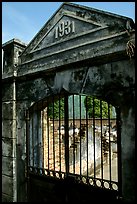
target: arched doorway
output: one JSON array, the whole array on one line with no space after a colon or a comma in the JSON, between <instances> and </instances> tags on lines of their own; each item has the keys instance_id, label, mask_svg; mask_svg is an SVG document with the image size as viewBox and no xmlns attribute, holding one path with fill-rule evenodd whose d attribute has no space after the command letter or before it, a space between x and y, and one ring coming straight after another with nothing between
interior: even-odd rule
<instances>
[{"instance_id":1,"label":"arched doorway","mask_svg":"<svg viewBox=\"0 0 137 204\"><path fill-rule=\"evenodd\" d=\"M111 195L111 200L116 200L119 195L120 197L121 189L121 171L120 158L121 154L120 149L120 115L119 108L113 106L105 101L103 101L92 96L62 93L58 95L53 95L42 100L34 104L27 112L28 116L27 125L27 153L28 162L27 166L28 182L28 195L31 201L37 200L38 201L54 201L54 199L61 200L65 202L70 201L78 200L77 199L84 201L96 199L89 195L87 199L86 197L80 193L78 198L76 195L80 186L85 189L92 192L94 188L98 192L104 191ZM44 193L47 185L51 186L54 188L55 198L51 195ZM77 185L78 188L74 190L73 186ZM45 179L45 185L41 180ZM52 185L50 184L52 180Z\"/></svg>"}]
</instances>

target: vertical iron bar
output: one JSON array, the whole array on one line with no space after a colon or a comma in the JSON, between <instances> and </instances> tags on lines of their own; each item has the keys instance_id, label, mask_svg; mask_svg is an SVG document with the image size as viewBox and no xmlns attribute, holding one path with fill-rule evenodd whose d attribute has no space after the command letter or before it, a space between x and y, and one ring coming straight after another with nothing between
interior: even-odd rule
<instances>
[{"instance_id":1,"label":"vertical iron bar","mask_svg":"<svg viewBox=\"0 0 137 204\"><path fill-rule=\"evenodd\" d=\"M60 93L59 95L59 156L60 170L58 171L61 171L61 138L60 125L61 127L60 122L61 116L60 113L61 109L60 105L61 107L60 100Z\"/></svg>"},{"instance_id":2,"label":"vertical iron bar","mask_svg":"<svg viewBox=\"0 0 137 204\"><path fill-rule=\"evenodd\" d=\"M27 109L26 114L26 170L27 184L27 199L29 202L29 190L30 192L29 187L30 183L29 178L29 172L30 158L30 133L29 135L30 131L30 119L29 112Z\"/></svg>"},{"instance_id":3,"label":"vertical iron bar","mask_svg":"<svg viewBox=\"0 0 137 204\"><path fill-rule=\"evenodd\" d=\"M27 168L30 164L30 146L29 148L30 144L29 146L30 142L30 133L29 135L30 131L30 123L29 112L27 109L26 114L26 158Z\"/></svg>"},{"instance_id":4,"label":"vertical iron bar","mask_svg":"<svg viewBox=\"0 0 137 204\"><path fill-rule=\"evenodd\" d=\"M36 106L34 106L34 110L33 114L34 112L33 117L34 115L33 119L34 117L33 125L34 123L33 127L34 125L33 129L34 129L33 133L33 137L34 147L33 145L34 153L33 151L34 155L34 166L37 167L38 167L38 137L37 139L38 133L38 120L37 122L38 116L38 112L37 108L38 104L36 102Z\"/></svg>"},{"instance_id":5,"label":"vertical iron bar","mask_svg":"<svg viewBox=\"0 0 137 204\"><path fill-rule=\"evenodd\" d=\"M93 139L94 153L94 180L96 177L96 163L95 156L96 158L95 151L95 100L93 97ZM94 181L95 183L95 180Z\"/></svg>"},{"instance_id":6,"label":"vertical iron bar","mask_svg":"<svg viewBox=\"0 0 137 204\"><path fill-rule=\"evenodd\" d=\"M36 118L37 122L37 127L36 125L37 129L36 128L37 134L36 132L37 136L36 134L37 141L35 142L37 142L37 146L36 155L37 167L39 167L40 161L40 157L39 153L40 155L39 148L39 116L38 103L37 104L37 108L36 113L37 113L36 117L37 119Z\"/></svg>"},{"instance_id":7,"label":"vertical iron bar","mask_svg":"<svg viewBox=\"0 0 137 204\"><path fill-rule=\"evenodd\" d=\"M101 125L101 178L103 182L103 143L102 145L103 140L102 139L103 139L103 135L102 134L103 134L102 129L102 100L100 100L100 113Z\"/></svg>"},{"instance_id":8,"label":"vertical iron bar","mask_svg":"<svg viewBox=\"0 0 137 204\"><path fill-rule=\"evenodd\" d=\"M47 124L48 132L47 130L48 136L47 134L48 140L48 171L49 169L49 151L50 139L50 135L49 124L50 126L49 121L49 99L47 99Z\"/></svg>"},{"instance_id":9,"label":"vertical iron bar","mask_svg":"<svg viewBox=\"0 0 137 204\"><path fill-rule=\"evenodd\" d=\"M110 136L111 138L110 133L110 105L108 102L108 117L109 131L109 166L110 180L110 185L111 183L111 140Z\"/></svg>"},{"instance_id":10,"label":"vertical iron bar","mask_svg":"<svg viewBox=\"0 0 137 204\"><path fill-rule=\"evenodd\" d=\"M40 155L40 168L44 167L43 166L43 136L42 132L43 134L42 125L42 121L43 107L43 101L41 101L40 108L39 112L40 112L39 120L40 134L39 132L40 137L39 135L40 141L39 139L40 143L40 149L39 147Z\"/></svg>"},{"instance_id":11,"label":"vertical iron bar","mask_svg":"<svg viewBox=\"0 0 137 204\"><path fill-rule=\"evenodd\" d=\"M119 107L117 108L116 109L116 120L117 136L117 148L118 164L118 189L119 195L121 198L122 194L122 175L121 168L122 164L121 153L121 119L120 114L121 112Z\"/></svg>"},{"instance_id":12,"label":"vertical iron bar","mask_svg":"<svg viewBox=\"0 0 137 204\"><path fill-rule=\"evenodd\" d=\"M80 107L80 179L81 177L81 171L82 167L81 156L81 139L82 135L81 132L82 134L81 127L81 95L79 95L79 99Z\"/></svg>"},{"instance_id":13,"label":"vertical iron bar","mask_svg":"<svg viewBox=\"0 0 137 204\"><path fill-rule=\"evenodd\" d=\"M87 104L87 95L86 97L86 135L87 139L86 137L87 141L87 179L88 177L88 117Z\"/></svg>"},{"instance_id":14,"label":"vertical iron bar","mask_svg":"<svg viewBox=\"0 0 137 204\"><path fill-rule=\"evenodd\" d=\"M44 117L45 113L43 104L43 100L42 103L42 111L41 118L41 122L42 128L41 126L42 130L42 148L41 146L42 150L42 168L44 168L44 154L45 156L44 148L45 150L44 145L45 140L44 137Z\"/></svg>"},{"instance_id":15,"label":"vertical iron bar","mask_svg":"<svg viewBox=\"0 0 137 204\"><path fill-rule=\"evenodd\" d=\"M68 106L68 96L69 95L65 94L64 101L64 110L65 124L65 158L66 172L66 176L68 176L69 172L69 136L68 129L69 131L68 125L69 127L68 120L68 109L69 111Z\"/></svg>"},{"instance_id":16,"label":"vertical iron bar","mask_svg":"<svg viewBox=\"0 0 137 204\"><path fill-rule=\"evenodd\" d=\"M34 110L32 112L32 151L33 149L32 154L33 165L34 167ZM34 108L35 107L32 108L33 110Z\"/></svg>"},{"instance_id":17,"label":"vertical iron bar","mask_svg":"<svg viewBox=\"0 0 137 204\"><path fill-rule=\"evenodd\" d=\"M53 96L53 158L54 170L55 172L55 144L54 131L54 101L55 103L54 98L54 94Z\"/></svg>"},{"instance_id":18,"label":"vertical iron bar","mask_svg":"<svg viewBox=\"0 0 137 204\"><path fill-rule=\"evenodd\" d=\"M73 173L75 173L75 108L74 95L73 96L73 145L74 143L73 152Z\"/></svg>"},{"instance_id":19,"label":"vertical iron bar","mask_svg":"<svg viewBox=\"0 0 137 204\"><path fill-rule=\"evenodd\" d=\"M32 137L32 120L33 116L32 111L30 114L30 110L29 112L29 118L30 116L29 120L30 120L29 124L30 128L29 126L30 130L29 128L29 134L28 132L29 136L29 145L28 143L29 147L29 156L28 154L29 158L29 165L32 166L33 166L33 150ZM31 114L31 117L30 115Z\"/></svg>"}]
</instances>

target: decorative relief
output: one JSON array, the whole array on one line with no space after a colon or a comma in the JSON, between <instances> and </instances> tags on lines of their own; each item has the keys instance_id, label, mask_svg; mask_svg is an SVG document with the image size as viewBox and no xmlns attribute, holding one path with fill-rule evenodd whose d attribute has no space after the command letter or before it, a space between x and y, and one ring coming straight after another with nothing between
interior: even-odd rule
<instances>
[{"instance_id":1,"label":"decorative relief","mask_svg":"<svg viewBox=\"0 0 137 204\"><path fill-rule=\"evenodd\" d=\"M134 40L129 40L127 43L126 50L127 54L130 58L134 57L135 53L135 44Z\"/></svg>"},{"instance_id":2,"label":"decorative relief","mask_svg":"<svg viewBox=\"0 0 137 204\"><path fill-rule=\"evenodd\" d=\"M68 20L64 21L61 21L57 27L55 29L55 39L59 39L57 38L62 37L65 35L68 35L72 33L75 33L75 22L73 21Z\"/></svg>"}]
</instances>

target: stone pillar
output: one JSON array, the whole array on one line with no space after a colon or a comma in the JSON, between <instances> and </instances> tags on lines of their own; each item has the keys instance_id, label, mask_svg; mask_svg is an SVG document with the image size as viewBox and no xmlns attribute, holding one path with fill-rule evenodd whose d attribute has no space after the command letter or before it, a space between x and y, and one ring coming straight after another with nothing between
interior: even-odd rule
<instances>
[{"instance_id":1,"label":"stone pillar","mask_svg":"<svg viewBox=\"0 0 137 204\"><path fill-rule=\"evenodd\" d=\"M16 72L14 72L13 79L11 83L3 85L4 93L4 95L2 103L2 201L5 202L16 202L17 200L17 194L16 167L16 87L15 82Z\"/></svg>"},{"instance_id":2,"label":"stone pillar","mask_svg":"<svg viewBox=\"0 0 137 204\"><path fill-rule=\"evenodd\" d=\"M136 190L135 183L135 174L136 176L135 167L135 112L133 107L130 107L130 108L126 110L127 109L122 110L122 121L121 144L122 149L121 147L122 167L122 196L124 201L131 202L135 202L135 188Z\"/></svg>"},{"instance_id":3,"label":"stone pillar","mask_svg":"<svg viewBox=\"0 0 137 204\"><path fill-rule=\"evenodd\" d=\"M17 142L17 127L16 106L16 82L17 72L18 60L19 54L23 51L26 46L18 40L16 39L12 39L14 40L9 41L2 46L4 54L3 64L2 87L2 202L17 202L17 156L16 152Z\"/></svg>"}]
</instances>

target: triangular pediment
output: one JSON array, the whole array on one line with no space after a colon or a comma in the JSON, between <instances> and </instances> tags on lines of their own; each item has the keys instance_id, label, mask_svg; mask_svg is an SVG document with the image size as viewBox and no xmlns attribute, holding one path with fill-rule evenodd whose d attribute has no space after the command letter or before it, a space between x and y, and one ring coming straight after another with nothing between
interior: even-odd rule
<instances>
[{"instance_id":1,"label":"triangular pediment","mask_svg":"<svg viewBox=\"0 0 137 204\"><path fill-rule=\"evenodd\" d=\"M60 18L49 30L40 40L37 44L33 49L34 50L42 49L46 47L48 47L54 45L63 41L63 42L76 37L83 35L92 31L92 33L94 29L94 31L98 28L102 26L90 20L87 21L76 16L64 14Z\"/></svg>"},{"instance_id":2,"label":"triangular pediment","mask_svg":"<svg viewBox=\"0 0 137 204\"><path fill-rule=\"evenodd\" d=\"M71 3L67 2L62 4L61 6L42 28L28 45L21 55L21 61L23 62L27 60L32 60L33 56L33 53L37 53L41 50L46 50L43 52L43 56L48 56L48 54L53 52L55 53L62 49L62 51L69 48L69 46L74 47L78 46L79 43L86 43L90 40L91 41L97 41L98 38L102 38L112 34L119 33L126 30L127 22L130 22L132 25L132 19L114 14L86 7ZM24 58L28 55L28 59ZM38 54L36 57L37 58Z\"/></svg>"}]
</instances>

